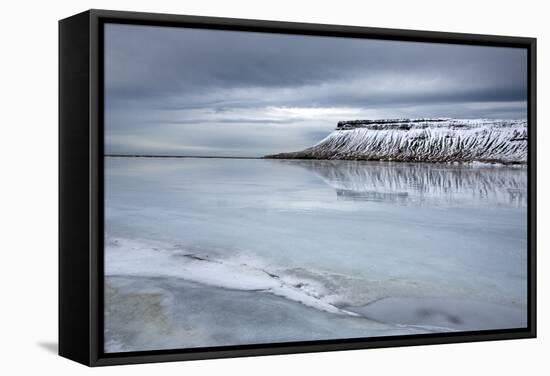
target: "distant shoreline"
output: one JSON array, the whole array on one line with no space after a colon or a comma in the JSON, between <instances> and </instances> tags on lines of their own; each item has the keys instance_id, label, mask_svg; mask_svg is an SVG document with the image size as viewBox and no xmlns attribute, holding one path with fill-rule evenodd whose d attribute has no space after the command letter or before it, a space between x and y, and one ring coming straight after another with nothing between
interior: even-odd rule
<instances>
[{"instance_id":1,"label":"distant shoreline","mask_svg":"<svg viewBox=\"0 0 550 376\"><path fill-rule=\"evenodd\" d=\"M212 156L197 156L175 155L143 155L139 154L135 155L115 154L105 154L103 158L155 158L162 159L166 158L177 159L225 159L248 160L278 160L301 161L322 161L335 162L339 161L356 162L374 162L406 164L409 163L420 163L446 165L471 165L500 166L505 166L526 167L527 163L523 162L491 160L485 161L439 161L403 160L377 159L355 158L354 159L348 158L328 158L324 159L320 158L303 158L295 157L281 158L277 156L249 157Z\"/></svg>"},{"instance_id":2,"label":"distant shoreline","mask_svg":"<svg viewBox=\"0 0 550 376\"><path fill-rule=\"evenodd\" d=\"M264 157L245 157L223 156L203 156L181 155L160 155L132 154L104 154L104 157L121 158L192 158L215 159L261 159Z\"/></svg>"}]
</instances>

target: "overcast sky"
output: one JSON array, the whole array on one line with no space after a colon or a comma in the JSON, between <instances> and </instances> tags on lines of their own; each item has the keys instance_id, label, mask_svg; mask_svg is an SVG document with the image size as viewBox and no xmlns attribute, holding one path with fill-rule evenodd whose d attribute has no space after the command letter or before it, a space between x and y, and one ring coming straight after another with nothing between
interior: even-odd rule
<instances>
[{"instance_id":1,"label":"overcast sky","mask_svg":"<svg viewBox=\"0 0 550 376\"><path fill-rule=\"evenodd\" d=\"M261 156L278 152L295 151L315 144L332 131L340 120L410 117L507 118L512 119L527 118L527 52L522 49L324 37L108 24L105 29L105 153L216 156Z\"/></svg>"}]
</instances>

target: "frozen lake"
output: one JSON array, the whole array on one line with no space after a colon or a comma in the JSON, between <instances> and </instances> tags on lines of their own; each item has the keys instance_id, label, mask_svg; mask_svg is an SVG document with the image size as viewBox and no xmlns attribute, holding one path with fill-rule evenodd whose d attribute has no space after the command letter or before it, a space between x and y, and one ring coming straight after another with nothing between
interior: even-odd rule
<instances>
[{"instance_id":1,"label":"frozen lake","mask_svg":"<svg viewBox=\"0 0 550 376\"><path fill-rule=\"evenodd\" d=\"M169 158L105 158L105 351L113 352L344 338L525 327L527 312L527 170L523 167L374 162Z\"/></svg>"}]
</instances>

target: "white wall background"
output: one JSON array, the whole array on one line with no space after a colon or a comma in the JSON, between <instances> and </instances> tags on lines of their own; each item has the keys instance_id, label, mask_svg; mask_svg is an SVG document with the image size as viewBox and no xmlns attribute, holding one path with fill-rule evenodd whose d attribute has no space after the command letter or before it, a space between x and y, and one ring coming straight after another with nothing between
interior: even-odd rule
<instances>
[{"instance_id":1,"label":"white wall background","mask_svg":"<svg viewBox=\"0 0 550 376\"><path fill-rule=\"evenodd\" d=\"M242 375L276 375L307 374L330 375L339 373L437 375L497 374L502 375L541 374L548 367L550 325L547 320L550 279L548 256L549 239L548 196L543 193L549 186L549 151L548 96L550 29L545 1L495 1L463 0L450 2L421 0L365 1L317 1L281 0L257 1L235 0L194 0L180 1L158 0L74 0L49 2L11 1L3 3L0 24L0 93L0 171L2 178L0 186L1 251L0 272L0 373L4 375L41 373L66 375L97 374L138 375L151 373L197 375L237 374ZM89 8L98 8L335 24L538 37L538 89L539 241L539 339L531 340L447 345L204 361L90 369L54 355L57 341L57 20Z\"/></svg>"}]
</instances>

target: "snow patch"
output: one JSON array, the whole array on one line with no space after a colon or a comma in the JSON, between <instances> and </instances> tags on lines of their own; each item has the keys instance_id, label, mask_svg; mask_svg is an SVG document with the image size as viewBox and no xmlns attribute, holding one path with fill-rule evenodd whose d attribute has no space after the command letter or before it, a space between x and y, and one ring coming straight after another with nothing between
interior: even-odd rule
<instances>
[{"instance_id":1,"label":"snow patch","mask_svg":"<svg viewBox=\"0 0 550 376\"><path fill-rule=\"evenodd\" d=\"M331 303L337 298L321 283L317 280L305 278L298 278L291 273L275 270L269 270L261 261L242 254L231 258L214 258L210 256L168 246L159 242L146 243L127 239L109 239L105 245L105 276L114 276L174 277L211 286L238 290L267 292L288 299L325 312L353 316L359 316L358 314L339 308Z\"/></svg>"}]
</instances>

